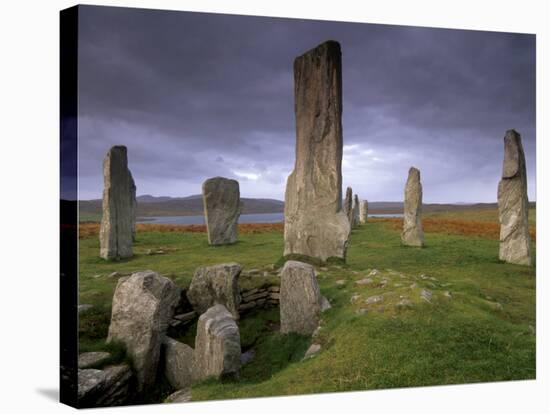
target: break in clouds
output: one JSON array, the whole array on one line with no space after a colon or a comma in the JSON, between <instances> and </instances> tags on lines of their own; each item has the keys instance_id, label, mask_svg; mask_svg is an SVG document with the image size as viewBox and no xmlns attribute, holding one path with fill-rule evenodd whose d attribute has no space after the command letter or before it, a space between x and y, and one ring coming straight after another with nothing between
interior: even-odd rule
<instances>
[{"instance_id":1,"label":"break in clouds","mask_svg":"<svg viewBox=\"0 0 550 414\"><path fill-rule=\"evenodd\" d=\"M240 180L241 196L283 199L287 177L293 169L295 140L293 58L329 39L337 40L342 46L343 82L343 184L370 201L401 201L408 170L413 165L421 170L425 202L496 202L497 185L501 175L504 131L514 128L522 134L528 170L529 198L535 201L535 35L378 25L101 7L80 6L79 36L79 199L101 198L102 187L102 159L113 144L127 145L129 165L136 182L138 194L179 197L200 193L203 180L218 175Z\"/></svg>"}]
</instances>

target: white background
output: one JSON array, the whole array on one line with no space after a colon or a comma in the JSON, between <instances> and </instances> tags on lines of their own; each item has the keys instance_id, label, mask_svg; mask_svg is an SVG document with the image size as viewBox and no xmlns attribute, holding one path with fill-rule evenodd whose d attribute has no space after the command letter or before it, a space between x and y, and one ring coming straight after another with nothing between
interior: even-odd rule
<instances>
[{"instance_id":1,"label":"white background","mask_svg":"<svg viewBox=\"0 0 550 414\"><path fill-rule=\"evenodd\" d=\"M0 9L0 111L1 225L0 324L0 408L2 413L23 412L68 412L72 409L58 403L58 303L59 299L58 266L58 213L59 135L58 131L59 83L58 12L75 4L68 1L4 1ZM338 412L404 412L445 413L542 412L549 407L548 341L544 338L543 324L548 323L549 283L543 283L547 273L548 219L543 214L548 208L548 166L542 161L550 155L545 137L549 130L548 117L549 81L541 76L550 74L550 11L544 9L545 1L436 1L417 0L364 2L356 1L204 1L102 1L97 4L231 13L441 27L537 33L537 251L537 380L511 383L499 383L316 395L302 397L268 398L176 405L160 405L106 409L100 412L173 413L213 413L222 410L229 412L293 412L297 411Z\"/></svg>"}]
</instances>

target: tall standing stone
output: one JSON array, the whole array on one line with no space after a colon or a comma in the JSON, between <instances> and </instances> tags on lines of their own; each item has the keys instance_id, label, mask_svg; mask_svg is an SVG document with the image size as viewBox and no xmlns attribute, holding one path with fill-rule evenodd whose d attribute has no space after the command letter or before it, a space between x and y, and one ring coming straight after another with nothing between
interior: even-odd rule
<instances>
[{"instance_id":1,"label":"tall standing stone","mask_svg":"<svg viewBox=\"0 0 550 414\"><path fill-rule=\"evenodd\" d=\"M330 256L345 259L350 229L350 224L342 210L342 175L341 170L343 145L341 116L342 105L341 53L339 43L329 40L294 60L296 137L296 158L294 170L288 178L285 195L285 204L284 255L298 254L327 260Z\"/></svg>"},{"instance_id":2,"label":"tall standing stone","mask_svg":"<svg viewBox=\"0 0 550 414\"><path fill-rule=\"evenodd\" d=\"M280 298L280 319L281 333L290 333L294 332L304 335L311 335L319 325L320 316L323 309L323 298L321 294L313 266L305 263L290 260L286 262L281 273Z\"/></svg>"},{"instance_id":3,"label":"tall standing stone","mask_svg":"<svg viewBox=\"0 0 550 414\"><path fill-rule=\"evenodd\" d=\"M351 225L353 218L353 191L351 187L347 187L343 210L347 217L350 224Z\"/></svg>"},{"instance_id":4,"label":"tall standing stone","mask_svg":"<svg viewBox=\"0 0 550 414\"><path fill-rule=\"evenodd\" d=\"M145 389L155 382L161 347L164 340L168 324L173 315L173 311L180 298L180 290L170 279L163 277L151 271L133 273L130 277L119 279L113 298L111 320L108 333L108 342L120 342L124 344L128 353L131 358L136 372L139 390Z\"/></svg>"},{"instance_id":5,"label":"tall standing stone","mask_svg":"<svg viewBox=\"0 0 550 414\"><path fill-rule=\"evenodd\" d=\"M420 180L420 171L412 166L409 171L408 177L405 190L403 228L402 237L402 243L409 246L422 247L424 244L424 236L422 226L422 221L421 217L422 213L422 186Z\"/></svg>"},{"instance_id":6,"label":"tall standing stone","mask_svg":"<svg viewBox=\"0 0 550 414\"><path fill-rule=\"evenodd\" d=\"M528 202L526 168L525 158L520 134L514 130L508 130L504 138L504 155L502 179L499 183L498 192L499 219L501 224L500 233L500 249L499 254L500 260L521 265L531 265L531 250L528 223Z\"/></svg>"},{"instance_id":7,"label":"tall standing stone","mask_svg":"<svg viewBox=\"0 0 550 414\"><path fill-rule=\"evenodd\" d=\"M358 227L360 221L359 218L359 199L357 194L354 194L354 199L352 211L352 228Z\"/></svg>"},{"instance_id":8,"label":"tall standing stone","mask_svg":"<svg viewBox=\"0 0 550 414\"><path fill-rule=\"evenodd\" d=\"M126 146L113 146L108 152L103 163L104 186L102 207L103 211L99 236L100 240L100 256L105 259L114 259L127 258L133 256L132 244L135 227L135 185L128 167Z\"/></svg>"},{"instance_id":9,"label":"tall standing stone","mask_svg":"<svg viewBox=\"0 0 550 414\"><path fill-rule=\"evenodd\" d=\"M221 304L217 304L209 309L199 317L195 342L193 373L194 380L199 381L209 378L216 378L233 377L238 376L240 365L241 354L240 335L238 327L230 312Z\"/></svg>"},{"instance_id":10,"label":"tall standing stone","mask_svg":"<svg viewBox=\"0 0 550 414\"><path fill-rule=\"evenodd\" d=\"M238 181L221 177L216 177L205 180L202 187L203 196L204 214L207 227L209 245L219 245L235 243L237 240L237 235L238 221L241 211L240 193Z\"/></svg>"},{"instance_id":11,"label":"tall standing stone","mask_svg":"<svg viewBox=\"0 0 550 414\"><path fill-rule=\"evenodd\" d=\"M366 200L362 200L359 205L360 208L358 209L360 210L359 215L359 220L361 224L363 224L367 223L368 217L368 201Z\"/></svg>"},{"instance_id":12,"label":"tall standing stone","mask_svg":"<svg viewBox=\"0 0 550 414\"><path fill-rule=\"evenodd\" d=\"M130 186L130 195L131 209L132 231L132 241L135 242L136 240L136 230L137 210L136 187L135 182L132 175L129 170Z\"/></svg>"}]
</instances>

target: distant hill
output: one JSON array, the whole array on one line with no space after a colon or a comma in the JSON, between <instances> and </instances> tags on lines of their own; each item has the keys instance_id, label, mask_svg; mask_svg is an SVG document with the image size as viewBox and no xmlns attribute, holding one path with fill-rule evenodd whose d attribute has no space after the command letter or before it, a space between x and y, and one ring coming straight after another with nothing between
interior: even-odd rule
<instances>
[{"instance_id":1,"label":"distant hill","mask_svg":"<svg viewBox=\"0 0 550 414\"><path fill-rule=\"evenodd\" d=\"M137 197L137 217L166 216L178 216L203 215L203 207L202 196L199 194L180 198L161 196L163 197L157 197L149 195L141 195ZM284 212L284 204L281 200L269 199L241 198L243 205L243 214L280 213ZM102 202L99 198L94 200L82 200L79 202L80 208L80 214L87 217L94 217L101 216L101 210Z\"/></svg>"}]
</instances>

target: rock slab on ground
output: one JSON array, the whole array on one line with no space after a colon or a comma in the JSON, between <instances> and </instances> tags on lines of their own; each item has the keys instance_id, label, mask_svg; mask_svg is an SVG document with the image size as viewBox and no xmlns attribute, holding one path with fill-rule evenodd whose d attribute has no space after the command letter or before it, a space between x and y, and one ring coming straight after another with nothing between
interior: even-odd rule
<instances>
[{"instance_id":1,"label":"rock slab on ground","mask_svg":"<svg viewBox=\"0 0 550 414\"><path fill-rule=\"evenodd\" d=\"M102 207L102 217L99 236L100 242L100 257L110 260L115 259L127 258L133 256L133 240L135 233L136 212L135 185L131 174L128 168L127 151L126 146L113 146L108 152L103 162L103 169L104 185Z\"/></svg>"},{"instance_id":2,"label":"rock slab on ground","mask_svg":"<svg viewBox=\"0 0 550 414\"><path fill-rule=\"evenodd\" d=\"M322 311L324 301L320 291L313 266L308 264L296 261L287 261L284 266L281 275L280 300L280 315L281 333L289 333L293 332L305 335L311 335L319 325L320 315Z\"/></svg>"},{"instance_id":3,"label":"rock slab on ground","mask_svg":"<svg viewBox=\"0 0 550 414\"><path fill-rule=\"evenodd\" d=\"M221 378L238 376L241 362L241 355L240 336L239 329L232 315L223 305L217 304L209 309L199 317L195 342L193 373L194 380L199 381L209 378Z\"/></svg>"},{"instance_id":4,"label":"rock slab on ground","mask_svg":"<svg viewBox=\"0 0 550 414\"><path fill-rule=\"evenodd\" d=\"M79 354L78 360L78 369L84 369L92 367L102 363L108 360L112 355L108 352L87 352Z\"/></svg>"},{"instance_id":5,"label":"rock slab on ground","mask_svg":"<svg viewBox=\"0 0 550 414\"><path fill-rule=\"evenodd\" d=\"M296 159L294 169L288 178L285 194L284 247L284 255L299 254L326 260L331 257L345 259L351 225L342 209L342 154L343 148L341 115L342 111L341 53L339 43L329 40L294 60L296 138Z\"/></svg>"},{"instance_id":6,"label":"rock slab on ground","mask_svg":"<svg viewBox=\"0 0 550 414\"><path fill-rule=\"evenodd\" d=\"M94 369L79 369L78 374L78 389L77 398L79 408L105 407L123 405L129 403L134 395L135 391L135 379L129 366L125 364L109 366L102 370Z\"/></svg>"},{"instance_id":7,"label":"rock slab on ground","mask_svg":"<svg viewBox=\"0 0 550 414\"><path fill-rule=\"evenodd\" d=\"M151 385L155 382L161 348L169 322L180 297L180 290L170 279L163 277L152 271L136 272L127 278L119 279L113 298L111 322L109 327L108 342L120 342L124 344L128 354L132 359L138 381L138 389L141 390Z\"/></svg>"},{"instance_id":8,"label":"rock slab on ground","mask_svg":"<svg viewBox=\"0 0 550 414\"><path fill-rule=\"evenodd\" d=\"M422 225L422 187L420 179L420 171L412 166L409 171L408 177L405 189L404 206L403 231L401 236L403 244L416 247L424 247L424 237Z\"/></svg>"},{"instance_id":9,"label":"rock slab on ground","mask_svg":"<svg viewBox=\"0 0 550 414\"><path fill-rule=\"evenodd\" d=\"M525 158L520 134L513 130L508 130L504 139L504 157L502 178L498 186L498 201L500 226L500 240L499 259L513 264L532 265L530 234L529 236L527 182Z\"/></svg>"},{"instance_id":10,"label":"rock slab on ground","mask_svg":"<svg viewBox=\"0 0 550 414\"><path fill-rule=\"evenodd\" d=\"M239 286L239 278L242 268L238 263L226 263L217 265L201 267L196 270L189 288L187 292L187 298L197 313L201 314L211 307L216 304L222 304L229 310L235 319L239 319L239 314L238 309L241 302L241 298Z\"/></svg>"},{"instance_id":11,"label":"rock slab on ground","mask_svg":"<svg viewBox=\"0 0 550 414\"><path fill-rule=\"evenodd\" d=\"M238 220L241 213L241 206L239 185L238 181L221 177L215 177L206 180L202 186L204 213L207 229L209 245L221 245L235 243L237 240L238 224Z\"/></svg>"}]
</instances>

